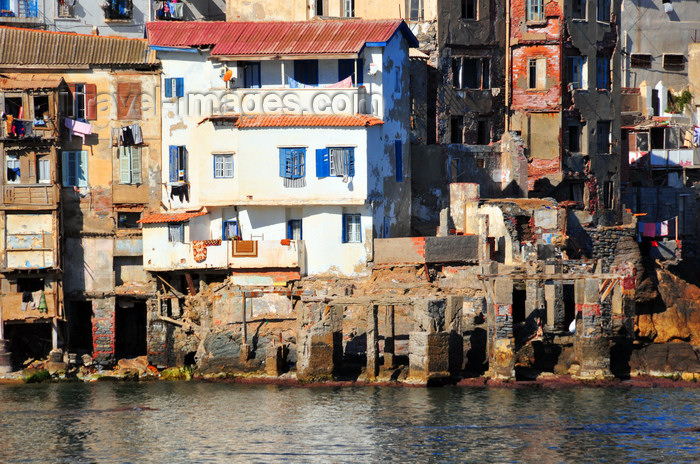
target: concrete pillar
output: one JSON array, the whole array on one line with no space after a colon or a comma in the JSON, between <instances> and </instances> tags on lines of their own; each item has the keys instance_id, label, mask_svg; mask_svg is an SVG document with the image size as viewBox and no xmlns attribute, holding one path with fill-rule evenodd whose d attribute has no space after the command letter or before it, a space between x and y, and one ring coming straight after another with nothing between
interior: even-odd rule
<instances>
[{"instance_id":1,"label":"concrete pillar","mask_svg":"<svg viewBox=\"0 0 700 464\"><path fill-rule=\"evenodd\" d=\"M168 355L168 324L157 317L160 315L167 315L167 306L166 299L151 298L147 302L147 354L149 363L159 368L164 368L170 366Z\"/></svg>"},{"instance_id":2,"label":"concrete pillar","mask_svg":"<svg viewBox=\"0 0 700 464\"><path fill-rule=\"evenodd\" d=\"M491 253L490 246L488 238L489 234L489 215L479 215L479 246L480 250L479 257L480 261L483 263L487 262L491 260Z\"/></svg>"},{"instance_id":3,"label":"concrete pillar","mask_svg":"<svg viewBox=\"0 0 700 464\"><path fill-rule=\"evenodd\" d=\"M297 378L302 381L325 380L331 379L336 367L336 363L339 358L338 351L342 352L342 307L328 305L324 303L312 302L307 302L297 314Z\"/></svg>"},{"instance_id":4,"label":"concrete pillar","mask_svg":"<svg viewBox=\"0 0 700 464\"><path fill-rule=\"evenodd\" d=\"M599 293L600 279L591 278L584 280L577 280L575 285L577 322L574 340L574 356L580 367L576 376L585 379L595 379L608 378L612 376L610 369L610 340L602 333L601 320L601 307Z\"/></svg>"},{"instance_id":5,"label":"concrete pillar","mask_svg":"<svg viewBox=\"0 0 700 464\"><path fill-rule=\"evenodd\" d=\"M386 307L386 315L385 324L386 330L384 346L384 367L390 369L395 367L395 307L391 305Z\"/></svg>"},{"instance_id":6,"label":"concrete pillar","mask_svg":"<svg viewBox=\"0 0 700 464\"><path fill-rule=\"evenodd\" d=\"M284 363L283 350L282 346L278 345L273 342L269 344L266 352L266 356L265 371L266 375L277 377L283 373Z\"/></svg>"},{"instance_id":7,"label":"concrete pillar","mask_svg":"<svg viewBox=\"0 0 700 464\"><path fill-rule=\"evenodd\" d=\"M369 380L375 380L379 373L379 356L378 333L378 305L370 305L367 314L367 327L366 338L367 342L366 353L366 375Z\"/></svg>"},{"instance_id":8,"label":"concrete pillar","mask_svg":"<svg viewBox=\"0 0 700 464\"><path fill-rule=\"evenodd\" d=\"M511 379L515 377L514 364L515 360L512 310L513 298L513 280L508 278L496 278L491 281L493 285L493 292L492 297L494 301L489 302L487 315L488 331L489 376L498 379Z\"/></svg>"},{"instance_id":9,"label":"concrete pillar","mask_svg":"<svg viewBox=\"0 0 700 464\"><path fill-rule=\"evenodd\" d=\"M451 295L447 297L447 302L445 316L445 329L449 334L449 372L454 376L458 375L461 371L464 358L464 353L463 349L464 345L463 334L463 318L464 296Z\"/></svg>"},{"instance_id":10,"label":"concrete pillar","mask_svg":"<svg viewBox=\"0 0 700 464\"><path fill-rule=\"evenodd\" d=\"M449 334L446 332L432 333L424 332L411 332L409 335L409 377L415 381L422 382L427 382L431 380L446 378L450 377L449 368Z\"/></svg>"},{"instance_id":11,"label":"concrete pillar","mask_svg":"<svg viewBox=\"0 0 700 464\"><path fill-rule=\"evenodd\" d=\"M557 330L562 331L567 329L565 322L565 310L563 286L563 281L559 279L546 281L544 294L546 303L547 315L547 323L546 325L548 330ZM562 265L558 263L559 264L545 265L545 274L553 275L562 274Z\"/></svg>"},{"instance_id":12,"label":"concrete pillar","mask_svg":"<svg viewBox=\"0 0 700 464\"><path fill-rule=\"evenodd\" d=\"M241 305L242 337L241 339L242 343L240 349L240 363L246 363L250 358L251 348L249 344L247 343L248 339L247 332L247 310L246 306L247 299L245 293L243 293L241 299Z\"/></svg>"}]
</instances>

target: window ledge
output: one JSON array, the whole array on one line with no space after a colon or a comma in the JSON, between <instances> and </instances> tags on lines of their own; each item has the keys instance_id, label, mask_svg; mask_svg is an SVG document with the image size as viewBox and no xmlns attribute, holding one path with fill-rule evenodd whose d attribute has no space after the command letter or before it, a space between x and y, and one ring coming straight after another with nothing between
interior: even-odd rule
<instances>
[{"instance_id":1,"label":"window ledge","mask_svg":"<svg viewBox=\"0 0 700 464\"><path fill-rule=\"evenodd\" d=\"M526 21L526 27L542 27L547 25L548 21L545 19L543 20L532 20Z\"/></svg>"},{"instance_id":2,"label":"window ledge","mask_svg":"<svg viewBox=\"0 0 700 464\"><path fill-rule=\"evenodd\" d=\"M608 21L597 19L596 22L601 25L609 26L611 23L608 19Z\"/></svg>"},{"instance_id":3,"label":"window ledge","mask_svg":"<svg viewBox=\"0 0 700 464\"><path fill-rule=\"evenodd\" d=\"M134 22L132 18L128 19L109 19L105 18L105 22L106 24L115 23L119 24L120 23L125 24Z\"/></svg>"},{"instance_id":4,"label":"window ledge","mask_svg":"<svg viewBox=\"0 0 700 464\"><path fill-rule=\"evenodd\" d=\"M588 19L586 18L572 18L572 22L583 23L589 22L588 21Z\"/></svg>"},{"instance_id":5,"label":"window ledge","mask_svg":"<svg viewBox=\"0 0 700 464\"><path fill-rule=\"evenodd\" d=\"M80 18L72 17L65 17L57 16L53 18L56 21L62 21L79 22L80 20Z\"/></svg>"}]
</instances>

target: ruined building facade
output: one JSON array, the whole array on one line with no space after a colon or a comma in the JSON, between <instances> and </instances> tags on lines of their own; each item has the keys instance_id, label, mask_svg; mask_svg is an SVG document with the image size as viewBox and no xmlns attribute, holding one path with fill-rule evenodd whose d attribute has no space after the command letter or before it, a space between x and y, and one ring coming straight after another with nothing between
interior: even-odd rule
<instances>
[{"instance_id":1,"label":"ruined building facade","mask_svg":"<svg viewBox=\"0 0 700 464\"><path fill-rule=\"evenodd\" d=\"M618 44L620 2L616 0L580 2L523 0L510 2L507 69L511 70L507 85L508 129L520 133L528 148L528 189L531 196L553 196L559 200L579 203L585 212L582 223L593 219L613 224L617 219L616 211L619 206L620 172L620 50Z\"/></svg>"}]
</instances>

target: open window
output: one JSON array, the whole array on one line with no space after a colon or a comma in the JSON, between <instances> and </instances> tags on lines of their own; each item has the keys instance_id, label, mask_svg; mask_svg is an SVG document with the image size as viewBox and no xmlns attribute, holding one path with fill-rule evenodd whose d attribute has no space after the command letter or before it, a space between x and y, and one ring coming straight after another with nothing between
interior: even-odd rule
<instances>
[{"instance_id":1,"label":"open window","mask_svg":"<svg viewBox=\"0 0 700 464\"><path fill-rule=\"evenodd\" d=\"M121 230L127 230L140 229L141 227L137 221L141 218L141 212L125 211L118 211L117 214L117 228Z\"/></svg>"},{"instance_id":2,"label":"open window","mask_svg":"<svg viewBox=\"0 0 700 464\"><path fill-rule=\"evenodd\" d=\"M133 15L133 5L132 0L104 0L102 7L105 13L105 20L131 20Z\"/></svg>"},{"instance_id":3,"label":"open window","mask_svg":"<svg viewBox=\"0 0 700 464\"><path fill-rule=\"evenodd\" d=\"M490 62L488 58L456 57L452 59L453 83L453 87L459 89L486 89L490 88Z\"/></svg>"},{"instance_id":4,"label":"open window","mask_svg":"<svg viewBox=\"0 0 700 464\"><path fill-rule=\"evenodd\" d=\"M475 20L479 18L477 18L478 12L478 0L462 0L461 5L462 10L461 13L461 18L468 20Z\"/></svg>"}]
</instances>

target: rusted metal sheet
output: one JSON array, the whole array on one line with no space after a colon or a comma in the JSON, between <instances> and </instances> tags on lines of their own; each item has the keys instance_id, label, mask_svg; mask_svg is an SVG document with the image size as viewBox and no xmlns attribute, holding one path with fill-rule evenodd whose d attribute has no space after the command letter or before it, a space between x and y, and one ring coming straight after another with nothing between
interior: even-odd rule
<instances>
[{"instance_id":1,"label":"rusted metal sheet","mask_svg":"<svg viewBox=\"0 0 700 464\"><path fill-rule=\"evenodd\" d=\"M14 73L6 73L3 78L0 78L0 88L7 90L28 90L51 89L58 89L64 81L62 77L54 74L44 74L34 73L30 74Z\"/></svg>"},{"instance_id":2,"label":"rusted metal sheet","mask_svg":"<svg viewBox=\"0 0 700 464\"><path fill-rule=\"evenodd\" d=\"M358 54L367 43L385 43L400 29L406 35L411 46L418 46L416 39L402 20L376 20L372 21L352 20L324 20L320 21L290 22L193 22L174 23L156 22L146 24L149 43L156 46L204 46L213 45L212 56L312 55L323 54Z\"/></svg>"},{"instance_id":3,"label":"rusted metal sheet","mask_svg":"<svg viewBox=\"0 0 700 464\"><path fill-rule=\"evenodd\" d=\"M285 127L367 127L385 124L384 121L374 117L365 115L293 115L258 115L250 116L228 115L217 115L206 118L201 123L211 119L212 122L223 121L229 121L239 128Z\"/></svg>"},{"instance_id":4,"label":"rusted metal sheet","mask_svg":"<svg viewBox=\"0 0 700 464\"><path fill-rule=\"evenodd\" d=\"M183 222L188 220L192 218L202 216L208 213L204 211L199 212L186 213L176 213L166 214L160 213L152 214L137 221L138 223L145 224L177 222Z\"/></svg>"},{"instance_id":5,"label":"rusted metal sheet","mask_svg":"<svg viewBox=\"0 0 700 464\"><path fill-rule=\"evenodd\" d=\"M136 64L156 64L155 54L149 50L146 40L140 39L131 39L35 30L5 27L0 27L0 63L5 66L18 65L73 66L85 65Z\"/></svg>"}]
</instances>

